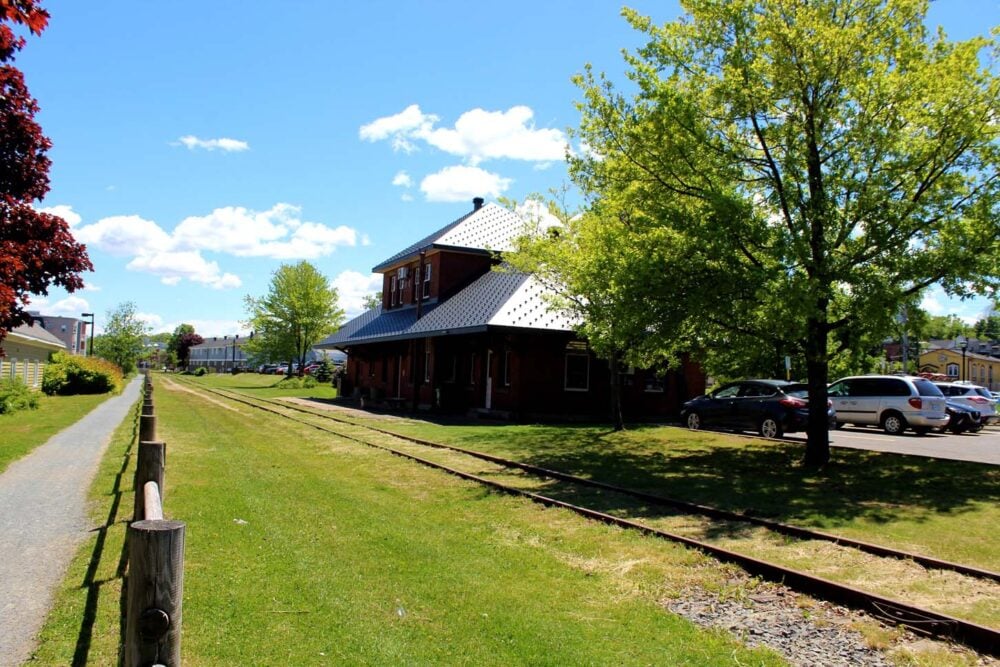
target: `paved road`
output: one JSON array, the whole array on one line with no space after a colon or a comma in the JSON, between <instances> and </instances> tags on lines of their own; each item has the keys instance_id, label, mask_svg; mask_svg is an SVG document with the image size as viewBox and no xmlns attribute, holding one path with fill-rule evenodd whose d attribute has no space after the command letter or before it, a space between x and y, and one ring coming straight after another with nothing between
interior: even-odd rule
<instances>
[{"instance_id":1,"label":"paved road","mask_svg":"<svg viewBox=\"0 0 1000 667\"><path fill-rule=\"evenodd\" d=\"M831 446L925 456L937 458L977 462L1000 465L1000 426L991 426L976 434L965 433L960 435L931 433L924 436L918 436L909 432L896 436L890 436L876 428L845 427L839 430L830 432ZM805 441L800 433L788 437L792 439Z\"/></svg>"},{"instance_id":2,"label":"paved road","mask_svg":"<svg viewBox=\"0 0 1000 667\"><path fill-rule=\"evenodd\" d=\"M0 476L0 666L17 666L29 658L35 644L35 638L47 615L54 591L63 578L70 561L92 526L86 512L86 494L100 460L114 430L128 415L140 392L142 378L135 378L120 395L104 402L78 422L59 433L27 456L9 466Z\"/></svg>"}]
</instances>

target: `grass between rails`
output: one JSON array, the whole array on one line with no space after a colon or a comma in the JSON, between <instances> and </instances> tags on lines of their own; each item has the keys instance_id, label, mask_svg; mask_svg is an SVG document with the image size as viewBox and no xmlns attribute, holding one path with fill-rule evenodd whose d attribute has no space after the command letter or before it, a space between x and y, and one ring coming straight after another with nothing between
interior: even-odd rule
<instances>
[{"instance_id":1,"label":"grass between rails","mask_svg":"<svg viewBox=\"0 0 1000 667\"><path fill-rule=\"evenodd\" d=\"M0 414L0 473L14 461L22 457L60 431L76 422L109 397L112 394L67 396L49 396L42 394L40 398L38 409L24 410L9 414Z\"/></svg>"},{"instance_id":2,"label":"grass between rails","mask_svg":"<svg viewBox=\"0 0 1000 667\"><path fill-rule=\"evenodd\" d=\"M388 455L247 409L228 409L161 385L155 393L160 437L168 443L165 513L188 522L184 620L185 665L272 664L600 664L775 665L783 662L769 651L748 651L719 633L705 632L662 610L661 601L695 582L724 589L732 573L687 550L500 495ZM44 633L36 661L42 664L114 664L119 631L118 607L122 521L131 507L131 493L120 493L132 470L121 465L133 428L125 425L116 435L95 487L102 502L95 515L109 527L76 560Z\"/></svg>"},{"instance_id":3,"label":"grass between rails","mask_svg":"<svg viewBox=\"0 0 1000 667\"><path fill-rule=\"evenodd\" d=\"M314 398L326 400L337 397L336 389L329 383L320 384L312 388L295 389L282 386L283 375L265 375L254 373L242 373L237 375L223 374L210 374L196 378L198 383L210 387L237 390L259 398L296 397ZM190 376L181 376L178 380L190 379ZM165 375L164 379L170 379L171 375Z\"/></svg>"},{"instance_id":4,"label":"grass between rails","mask_svg":"<svg viewBox=\"0 0 1000 667\"><path fill-rule=\"evenodd\" d=\"M833 449L833 462L819 470L804 469L800 464L802 451L799 445L752 440L734 435L694 432L679 428L643 426L617 433L604 426L495 425L443 426L426 422L404 421L393 423L390 430L490 453L639 490L748 513L990 569L1000 571L1000 539L995 528L1000 522L1000 470L997 466L847 449Z\"/></svg>"}]
</instances>

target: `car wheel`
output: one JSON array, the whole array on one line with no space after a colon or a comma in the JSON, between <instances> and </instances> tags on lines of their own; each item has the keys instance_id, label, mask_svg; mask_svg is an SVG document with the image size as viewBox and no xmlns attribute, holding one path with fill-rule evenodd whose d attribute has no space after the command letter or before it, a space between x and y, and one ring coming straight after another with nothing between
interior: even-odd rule
<instances>
[{"instance_id":1,"label":"car wheel","mask_svg":"<svg viewBox=\"0 0 1000 667\"><path fill-rule=\"evenodd\" d=\"M757 431L764 437L769 438L780 438L783 434L783 430L781 425L778 421L771 417L765 417L761 422Z\"/></svg>"},{"instance_id":2,"label":"car wheel","mask_svg":"<svg viewBox=\"0 0 1000 667\"><path fill-rule=\"evenodd\" d=\"M686 421L686 425L689 429L694 430L698 430L702 428L700 416L697 412L690 412L687 416Z\"/></svg>"},{"instance_id":3,"label":"car wheel","mask_svg":"<svg viewBox=\"0 0 1000 667\"><path fill-rule=\"evenodd\" d=\"M906 428L906 421L900 414L893 412L889 412L882 417L882 427L885 433L892 435L897 435L903 433Z\"/></svg>"}]
</instances>

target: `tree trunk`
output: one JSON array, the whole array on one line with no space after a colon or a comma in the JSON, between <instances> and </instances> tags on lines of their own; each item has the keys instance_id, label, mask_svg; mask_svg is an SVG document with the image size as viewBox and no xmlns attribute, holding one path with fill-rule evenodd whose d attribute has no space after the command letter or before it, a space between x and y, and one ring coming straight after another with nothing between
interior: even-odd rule
<instances>
[{"instance_id":1,"label":"tree trunk","mask_svg":"<svg viewBox=\"0 0 1000 667\"><path fill-rule=\"evenodd\" d=\"M806 358L808 382L809 413L807 427L807 441L804 462L805 466L816 467L825 465L830 459L829 437L827 416L828 388L828 361L827 338L826 303L824 298L819 316L810 316L807 323Z\"/></svg>"},{"instance_id":2,"label":"tree trunk","mask_svg":"<svg viewBox=\"0 0 1000 667\"><path fill-rule=\"evenodd\" d=\"M622 409L621 394L621 380L619 370L619 352L613 351L608 361L610 374L611 415L614 431L620 431L625 429Z\"/></svg>"}]
</instances>

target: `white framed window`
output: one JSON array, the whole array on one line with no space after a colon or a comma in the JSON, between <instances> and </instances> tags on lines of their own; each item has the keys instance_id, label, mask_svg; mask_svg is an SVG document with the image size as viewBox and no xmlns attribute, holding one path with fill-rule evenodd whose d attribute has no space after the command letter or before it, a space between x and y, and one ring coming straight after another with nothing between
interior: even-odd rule
<instances>
[{"instance_id":1,"label":"white framed window","mask_svg":"<svg viewBox=\"0 0 1000 667\"><path fill-rule=\"evenodd\" d=\"M958 377L959 373L959 365L954 363L947 364L946 373L949 376Z\"/></svg>"},{"instance_id":2,"label":"white framed window","mask_svg":"<svg viewBox=\"0 0 1000 667\"><path fill-rule=\"evenodd\" d=\"M425 350L424 357L424 382L430 382L431 378L431 353L429 350Z\"/></svg>"},{"instance_id":3,"label":"white framed window","mask_svg":"<svg viewBox=\"0 0 1000 667\"><path fill-rule=\"evenodd\" d=\"M431 288L431 281L432 267L429 263L424 265L423 288L422 298L427 300L430 296Z\"/></svg>"},{"instance_id":4,"label":"white framed window","mask_svg":"<svg viewBox=\"0 0 1000 667\"><path fill-rule=\"evenodd\" d=\"M390 276L390 307L395 306L397 298L397 280L398 280L396 276Z\"/></svg>"},{"instance_id":5,"label":"white framed window","mask_svg":"<svg viewBox=\"0 0 1000 667\"><path fill-rule=\"evenodd\" d=\"M511 385L510 365L511 356L511 352L508 350L504 352L503 375L503 386L508 387Z\"/></svg>"},{"instance_id":6,"label":"white framed window","mask_svg":"<svg viewBox=\"0 0 1000 667\"><path fill-rule=\"evenodd\" d=\"M659 374L653 373L646 376L644 391L652 393L662 393L664 390L664 378Z\"/></svg>"}]
</instances>

